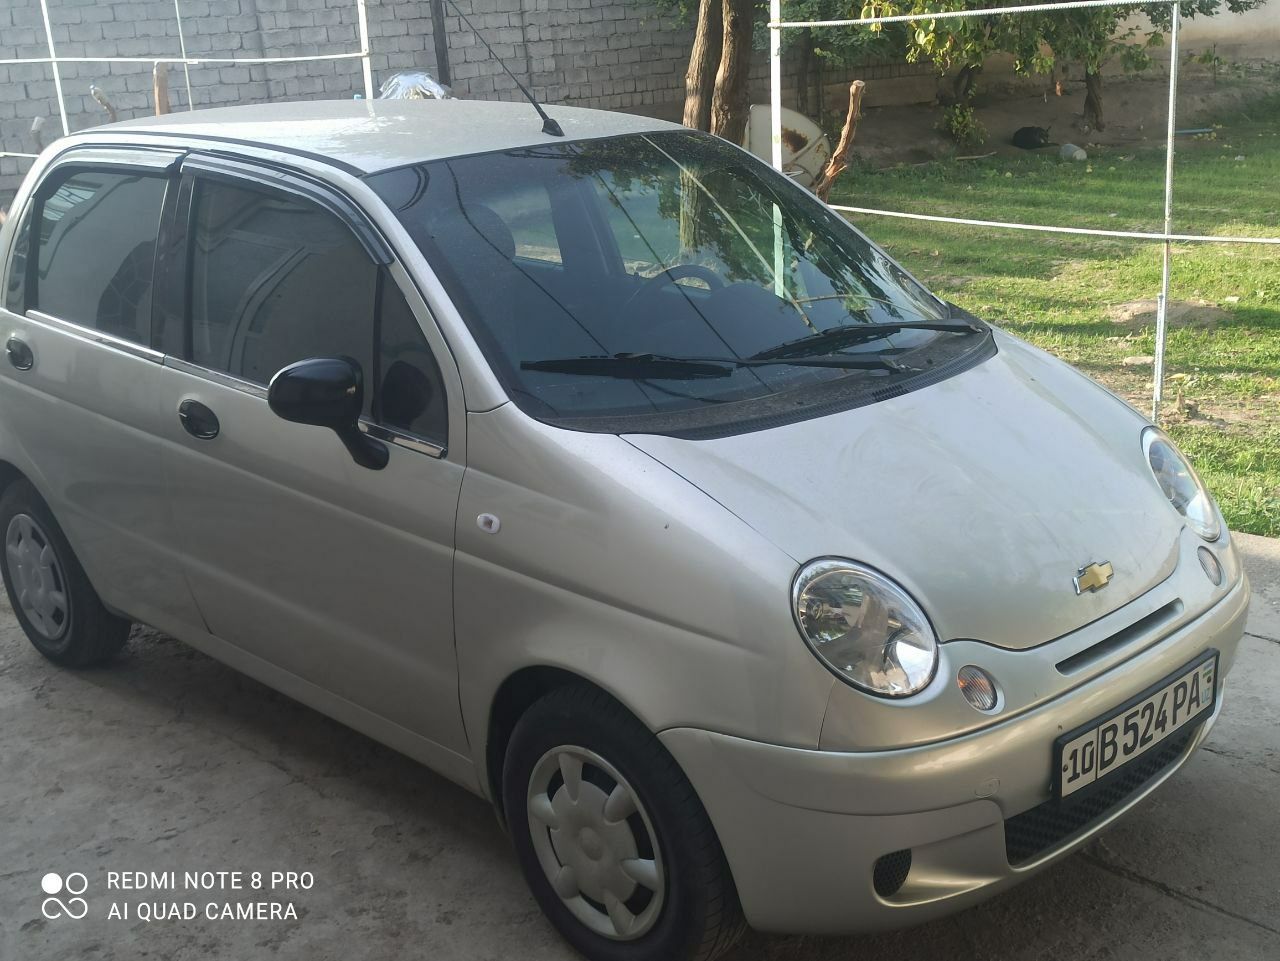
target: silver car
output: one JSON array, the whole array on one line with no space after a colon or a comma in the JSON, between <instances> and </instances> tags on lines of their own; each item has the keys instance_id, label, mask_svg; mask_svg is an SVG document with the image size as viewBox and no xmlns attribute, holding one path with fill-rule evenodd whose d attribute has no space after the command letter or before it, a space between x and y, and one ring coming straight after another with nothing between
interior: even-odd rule
<instances>
[{"instance_id":1,"label":"silver car","mask_svg":"<svg viewBox=\"0 0 1280 961\"><path fill-rule=\"evenodd\" d=\"M565 136L546 135L526 104L391 101L253 106L126 122L58 141L37 161L0 236L7 363L0 364L0 512L4 583L25 631L41 654L73 668L108 660L136 622L149 624L415 758L495 804L535 898L569 943L599 961L712 959L742 930L837 933L910 925L974 904L1070 854L1156 789L1190 757L1216 720L1246 614L1248 586L1217 506L1172 442L1131 408L1066 365L932 295L872 242L802 189L728 142L647 118L553 107Z\"/></svg>"}]
</instances>

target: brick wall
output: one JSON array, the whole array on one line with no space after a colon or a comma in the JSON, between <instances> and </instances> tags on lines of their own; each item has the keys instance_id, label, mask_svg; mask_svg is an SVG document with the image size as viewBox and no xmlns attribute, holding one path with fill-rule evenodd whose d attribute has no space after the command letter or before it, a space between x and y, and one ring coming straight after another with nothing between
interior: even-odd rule
<instances>
[{"instance_id":1,"label":"brick wall","mask_svg":"<svg viewBox=\"0 0 1280 961\"><path fill-rule=\"evenodd\" d=\"M678 117L692 32L647 3L618 0L457 0L462 9L513 71L545 101ZM355 0L180 0L187 56L231 57L314 55L352 51L359 47ZM49 0L53 39L59 56L104 57L177 57L182 51L172 0ZM363 89L359 59L271 65L217 65L189 67L192 100L197 107L278 100L349 98ZM430 6L427 0L369 0L368 12L375 86L395 72L412 68L436 70ZM107 114L89 95L90 83L98 85L122 118L153 113L151 64L62 64L63 89L73 131L106 122ZM60 133L51 67L39 64L0 66L0 150L35 152L32 119L43 115L46 144ZM446 30L455 94L477 100L518 97L513 84L446 4ZM48 56L39 0L0 0L0 59ZM0 157L0 204L7 202L28 162L22 160ZM174 65L168 74L173 109L187 109L184 68ZM760 55L753 71L753 98L767 98L767 64ZM795 73L789 63L784 87Z\"/></svg>"}]
</instances>

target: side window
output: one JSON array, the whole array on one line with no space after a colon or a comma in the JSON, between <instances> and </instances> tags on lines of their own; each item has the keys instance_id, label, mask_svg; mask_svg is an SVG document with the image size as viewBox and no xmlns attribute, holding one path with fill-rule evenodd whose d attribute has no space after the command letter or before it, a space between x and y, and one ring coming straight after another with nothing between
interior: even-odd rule
<instances>
[{"instance_id":1,"label":"side window","mask_svg":"<svg viewBox=\"0 0 1280 961\"><path fill-rule=\"evenodd\" d=\"M445 389L438 365L402 293L392 278L384 273L381 285L379 367L374 416L379 423L443 443L447 435L447 407Z\"/></svg>"},{"instance_id":2,"label":"side window","mask_svg":"<svg viewBox=\"0 0 1280 961\"><path fill-rule=\"evenodd\" d=\"M193 362L264 386L280 368L309 357L345 355L358 361L367 378L372 370L373 323L378 270L348 228L338 218L310 201L270 190L211 181L197 181L191 231L190 358Z\"/></svg>"},{"instance_id":3,"label":"side window","mask_svg":"<svg viewBox=\"0 0 1280 961\"><path fill-rule=\"evenodd\" d=\"M26 305L50 315L145 345L150 342L150 319L156 239L166 186L164 176L120 171L79 171L66 176L50 190L42 184L35 255L37 263L35 290L25 292ZM15 262L31 255L20 250Z\"/></svg>"},{"instance_id":4,"label":"side window","mask_svg":"<svg viewBox=\"0 0 1280 961\"><path fill-rule=\"evenodd\" d=\"M382 424L443 443L447 435L447 404L439 368L416 320L395 281L371 260L345 222L309 200L272 190L210 181L196 181L191 232L189 360L264 386L279 369L305 358L345 355L357 361L365 376L365 414Z\"/></svg>"}]
</instances>

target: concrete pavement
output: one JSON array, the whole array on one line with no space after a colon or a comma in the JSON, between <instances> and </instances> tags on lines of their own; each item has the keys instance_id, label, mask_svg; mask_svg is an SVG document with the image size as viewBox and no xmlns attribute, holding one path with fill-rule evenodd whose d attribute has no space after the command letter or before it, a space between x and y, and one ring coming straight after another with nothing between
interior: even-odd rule
<instances>
[{"instance_id":1,"label":"concrete pavement","mask_svg":"<svg viewBox=\"0 0 1280 961\"><path fill-rule=\"evenodd\" d=\"M559 961L575 958L543 920L486 805L414 763L163 636L139 630L122 658L109 668L77 673L56 669L34 652L0 599L0 960L53 961L68 959L207 961L413 959ZM747 936L731 961L914 961L918 959L1124 959L1273 961L1280 956L1280 576L1280 541L1238 536L1256 593L1247 636L1228 686L1228 705L1206 748L1153 799L1085 851L1012 892L958 916L917 929L869 938L820 939ZM172 871L243 871L238 891L226 875L210 890L108 890L108 873ZM48 872L85 874L87 918L43 917L41 879ZM249 920L203 917L207 905L259 901L290 905L296 918ZM194 902L202 915L194 919L139 920L140 904L163 914L173 902ZM310 889L269 889L271 871L311 872ZM106 918L112 903L129 910L129 918ZM78 914L71 889L56 896ZM254 871L263 873L264 891L252 889Z\"/></svg>"}]
</instances>

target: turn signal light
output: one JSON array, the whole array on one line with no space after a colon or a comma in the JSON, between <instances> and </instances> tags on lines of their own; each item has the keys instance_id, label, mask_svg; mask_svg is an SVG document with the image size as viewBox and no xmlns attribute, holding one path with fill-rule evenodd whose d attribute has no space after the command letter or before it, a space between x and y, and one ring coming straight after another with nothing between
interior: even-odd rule
<instances>
[{"instance_id":1,"label":"turn signal light","mask_svg":"<svg viewBox=\"0 0 1280 961\"><path fill-rule=\"evenodd\" d=\"M1224 573L1220 563L1215 555L1208 548L1201 546L1197 552L1199 561L1206 575L1215 586L1219 586L1223 583Z\"/></svg>"},{"instance_id":2,"label":"turn signal light","mask_svg":"<svg viewBox=\"0 0 1280 961\"><path fill-rule=\"evenodd\" d=\"M957 677L957 681L962 693L971 706L980 711L988 712L994 709L998 702L998 692L994 678L980 667L970 665L960 668Z\"/></svg>"}]
</instances>

